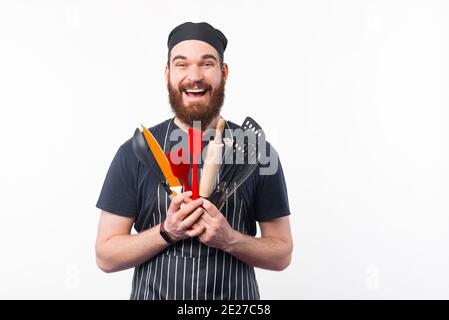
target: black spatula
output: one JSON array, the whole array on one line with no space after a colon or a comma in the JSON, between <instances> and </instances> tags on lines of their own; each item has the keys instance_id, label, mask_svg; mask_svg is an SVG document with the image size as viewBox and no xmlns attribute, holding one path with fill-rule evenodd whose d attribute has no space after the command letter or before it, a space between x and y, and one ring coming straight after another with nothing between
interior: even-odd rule
<instances>
[{"instance_id":1,"label":"black spatula","mask_svg":"<svg viewBox=\"0 0 449 320\"><path fill-rule=\"evenodd\" d=\"M241 186L246 179L254 172L259 164L259 151L257 147L258 140L262 135L262 129L253 118L247 117L242 124L241 129L235 136L232 145L226 147L224 158L228 162L232 152L232 163L228 163L223 163L220 169L220 181L208 199L221 211L227 199L233 195L237 188Z\"/></svg>"},{"instance_id":2,"label":"black spatula","mask_svg":"<svg viewBox=\"0 0 449 320\"><path fill-rule=\"evenodd\" d=\"M134 153L138 159L140 161L159 179L162 186L166 191L170 199L172 199L172 192L165 181L165 180L160 171L156 170L152 164L154 160L150 154L150 150L148 145L144 137L142 132L136 127L132 140L132 145Z\"/></svg>"}]
</instances>

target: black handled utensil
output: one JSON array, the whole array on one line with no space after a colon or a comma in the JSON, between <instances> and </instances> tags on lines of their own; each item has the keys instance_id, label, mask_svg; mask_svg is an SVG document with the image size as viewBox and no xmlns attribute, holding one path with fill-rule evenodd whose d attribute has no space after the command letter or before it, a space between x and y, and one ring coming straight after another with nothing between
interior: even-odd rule
<instances>
[{"instance_id":1,"label":"black handled utensil","mask_svg":"<svg viewBox=\"0 0 449 320\"><path fill-rule=\"evenodd\" d=\"M232 163L227 163L223 162L220 175L220 181L209 198L210 200L220 211L228 198L232 196L237 189L241 186L256 169L259 164L260 155L256 144L262 135L262 129L253 118L247 117L242 124L241 129L235 136L231 146L226 147L224 158L232 156Z\"/></svg>"},{"instance_id":2,"label":"black handled utensil","mask_svg":"<svg viewBox=\"0 0 449 320\"><path fill-rule=\"evenodd\" d=\"M150 150L148 145L144 137L142 132L136 127L132 140L132 145L134 153L138 159L140 161L157 177L158 177L162 186L166 191L171 201L173 197L172 192L169 187L165 181L164 176L163 178L162 173L155 169L152 164L153 160L150 154Z\"/></svg>"}]
</instances>

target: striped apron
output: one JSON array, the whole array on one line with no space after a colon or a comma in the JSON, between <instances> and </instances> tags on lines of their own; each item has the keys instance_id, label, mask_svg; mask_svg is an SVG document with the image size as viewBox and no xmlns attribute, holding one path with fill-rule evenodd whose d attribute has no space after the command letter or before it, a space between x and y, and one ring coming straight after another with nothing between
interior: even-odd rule
<instances>
[{"instance_id":1,"label":"striped apron","mask_svg":"<svg viewBox=\"0 0 449 320\"><path fill-rule=\"evenodd\" d=\"M182 240L168 247L149 260L135 268L134 272L130 300L164 300L168 299L185 300L220 300L245 299L256 300L260 299L258 286L255 274L254 268L220 249L210 247L202 243L196 237ZM244 219L246 213L245 204L238 191L226 201L221 211L233 228L244 234L249 234ZM149 222L148 228L152 228L165 219L167 210L170 205L170 201L164 189L159 186L157 199L153 207L152 216ZM163 148L165 153L169 150L167 140L173 120L172 118L167 127Z\"/></svg>"}]
</instances>

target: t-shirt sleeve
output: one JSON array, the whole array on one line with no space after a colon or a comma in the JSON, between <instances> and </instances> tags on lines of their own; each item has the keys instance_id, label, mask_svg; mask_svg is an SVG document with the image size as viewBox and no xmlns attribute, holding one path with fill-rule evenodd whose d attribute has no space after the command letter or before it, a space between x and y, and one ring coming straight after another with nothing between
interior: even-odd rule
<instances>
[{"instance_id":1,"label":"t-shirt sleeve","mask_svg":"<svg viewBox=\"0 0 449 320\"><path fill-rule=\"evenodd\" d=\"M277 159L277 170L271 169L274 164L260 165L256 171L258 176L254 201L255 217L256 221L267 221L290 215L290 213L286 183L281 163L276 151L272 149L276 155Z\"/></svg>"},{"instance_id":2,"label":"t-shirt sleeve","mask_svg":"<svg viewBox=\"0 0 449 320\"><path fill-rule=\"evenodd\" d=\"M137 163L137 159L132 152L132 147L130 143L124 143L118 150L114 157L110 166L103 184L99 198L96 205L97 208L122 216L136 218L138 213L137 198L137 185L136 181Z\"/></svg>"}]
</instances>

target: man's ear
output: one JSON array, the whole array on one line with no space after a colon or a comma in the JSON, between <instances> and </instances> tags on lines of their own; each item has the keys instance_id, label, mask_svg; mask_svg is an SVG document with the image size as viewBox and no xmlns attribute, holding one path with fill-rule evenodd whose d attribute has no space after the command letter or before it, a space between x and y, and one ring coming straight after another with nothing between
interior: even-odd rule
<instances>
[{"instance_id":1,"label":"man's ear","mask_svg":"<svg viewBox=\"0 0 449 320\"><path fill-rule=\"evenodd\" d=\"M165 68L165 76L166 84L168 84L169 80L169 68L168 63Z\"/></svg>"},{"instance_id":2,"label":"man's ear","mask_svg":"<svg viewBox=\"0 0 449 320\"><path fill-rule=\"evenodd\" d=\"M226 82L228 75L229 71L229 67L228 67L227 63L223 63L222 68L223 77Z\"/></svg>"}]
</instances>

